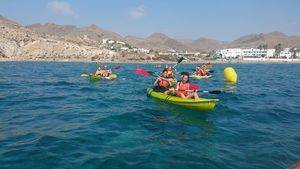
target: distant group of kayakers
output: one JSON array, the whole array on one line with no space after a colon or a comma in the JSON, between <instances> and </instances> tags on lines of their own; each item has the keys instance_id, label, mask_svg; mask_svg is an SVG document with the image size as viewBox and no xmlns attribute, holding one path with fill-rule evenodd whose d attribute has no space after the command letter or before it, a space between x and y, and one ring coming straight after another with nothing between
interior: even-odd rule
<instances>
[{"instance_id":1,"label":"distant group of kayakers","mask_svg":"<svg viewBox=\"0 0 300 169\"><path fill-rule=\"evenodd\" d=\"M190 78L202 79L207 78L211 78L213 73L212 69L213 65L210 63L208 63L196 66L192 73L184 72L176 73L176 66L185 58L181 57L177 61L176 65L170 66L166 65L162 71L155 72L147 70L140 68L136 68L135 71L136 74L142 76L149 76L156 77L152 86L147 89L147 95L158 100L169 103L185 107L196 110L212 110L218 102L218 99L208 99L203 97L199 98L198 92L199 93L219 94L223 92L220 90L213 90L209 91L205 90L200 90L200 85L190 83ZM87 74L85 73L81 74L81 77L89 77L90 80L95 81L104 79L111 80L117 78L117 74L112 73L114 72L106 66L98 65L97 69L92 73ZM235 84L237 81L237 74L232 67L226 67L224 70L224 79L231 84ZM117 70L121 69L121 66L115 66L112 70ZM163 65L154 65L155 68L159 68ZM181 75L177 82L176 75Z\"/></svg>"},{"instance_id":2,"label":"distant group of kayakers","mask_svg":"<svg viewBox=\"0 0 300 169\"><path fill-rule=\"evenodd\" d=\"M181 72L180 76L181 76L179 81L177 81L175 77L176 71L175 67L177 64L174 66L166 66L161 73L158 74L156 79L155 80L153 88L154 91L163 93L166 95L176 96L182 98L189 98L198 99L199 97L196 90L191 87L190 80L190 73L186 72ZM81 74L83 75L81 76L86 75L86 77L90 77L92 79L97 79L104 78L112 80L111 75L115 75L114 78L118 77L114 74L113 74L111 69L110 69L106 66L98 65L98 67L93 73L87 74ZM210 71L212 67L212 63L208 63L206 64L200 65L196 67L195 72L191 75L196 76L203 77L210 76ZM149 71L141 70L139 71L145 71L142 73L149 73ZM115 68L120 68L120 66L119 66Z\"/></svg>"}]
</instances>

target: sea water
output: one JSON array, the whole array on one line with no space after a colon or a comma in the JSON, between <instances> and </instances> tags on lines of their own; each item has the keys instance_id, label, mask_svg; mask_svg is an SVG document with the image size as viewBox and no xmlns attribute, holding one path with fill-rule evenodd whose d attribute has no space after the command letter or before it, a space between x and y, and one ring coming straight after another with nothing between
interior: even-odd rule
<instances>
[{"instance_id":1,"label":"sea water","mask_svg":"<svg viewBox=\"0 0 300 169\"><path fill-rule=\"evenodd\" d=\"M96 64L92 63L15 62L2 62L0 66L0 168L32 168L64 168L129 168L147 168L151 169L168 168L220 168L267 169L286 168L297 162L300 158L300 64L218 64L213 67L214 72L212 78L199 80L191 79L191 83L199 84L202 90L220 90L225 91L219 95L207 94L201 94L201 97L219 99L220 101L213 111L205 112L199 112L157 101L146 96L146 89L152 85L155 77L143 77L135 74L134 69L138 67L153 71L161 71L162 68L156 68L151 65L136 64L109 64L111 68L120 65L121 70L113 70L118 76L116 80L91 81L87 78L80 77L81 72L93 72L96 68ZM226 84L223 77L223 71L226 66L233 66L239 74L238 83L234 85ZM185 71L192 72L195 65L179 64L176 68L178 72Z\"/></svg>"}]
</instances>

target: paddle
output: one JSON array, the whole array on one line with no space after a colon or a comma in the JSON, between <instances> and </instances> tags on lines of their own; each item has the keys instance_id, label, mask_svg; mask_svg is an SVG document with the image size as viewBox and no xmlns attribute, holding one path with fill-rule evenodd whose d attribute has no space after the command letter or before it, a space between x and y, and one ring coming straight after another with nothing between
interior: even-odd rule
<instances>
[{"instance_id":1,"label":"paddle","mask_svg":"<svg viewBox=\"0 0 300 169\"><path fill-rule=\"evenodd\" d=\"M79 76L84 77L88 77L92 74L84 73L83 73Z\"/></svg>"},{"instance_id":2,"label":"paddle","mask_svg":"<svg viewBox=\"0 0 300 169\"><path fill-rule=\"evenodd\" d=\"M174 68L180 63L182 62L184 58L182 57L180 57L177 61L177 63L172 67Z\"/></svg>"},{"instance_id":3,"label":"paddle","mask_svg":"<svg viewBox=\"0 0 300 169\"><path fill-rule=\"evenodd\" d=\"M116 70L120 70L121 68L121 66L115 66L114 69Z\"/></svg>"},{"instance_id":4,"label":"paddle","mask_svg":"<svg viewBox=\"0 0 300 169\"><path fill-rule=\"evenodd\" d=\"M151 75L155 76L158 75L154 72L146 70L140 68L136 68L135 71L136 74L143 76L150 76ZM184 58L182 57L180 57L177 61L177 63L171 68L175 68L178 64L182 62Z\"/></svg>"},{"instance_id":5,"label":"paddle","mask_svg":"<svg viewBox=\"0 0 300 169\"><path fill-rule=\"evenodd\" d=\"M142 76L146 76L155 75L155 73L151 71L145 70L140 68L136 68L135 71L135 73Z\"/></svg>"},{"instance_id":6,"label":"paddle","mask_svg":"<svg viewBox=\"0 0 300 169\"><path fill-rule=\"evenodd\" d=\"M189 89L192 90L204 93L217 94L218 94L222 93L223 92L219 90L207 91L201 91L203 90L197 91L200 89L198 85L194 84L190 84L189 87L190 85Z\"/></svg>"}]
</instances>

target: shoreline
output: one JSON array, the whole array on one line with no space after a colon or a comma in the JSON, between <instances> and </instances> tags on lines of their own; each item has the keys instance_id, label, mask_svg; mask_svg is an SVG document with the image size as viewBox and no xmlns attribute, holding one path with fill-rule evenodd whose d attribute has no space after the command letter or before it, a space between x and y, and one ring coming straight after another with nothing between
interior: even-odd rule
<instances>
[{"instance_id":1,"label":"shoreline","mask_svg":"<svg viewBox=\"0 0 300 169\"><path fill-rule=\"evenodd\" d=\"M75 63L95 63L100 62L98 63L118 64L168 64L174 64L177 62L171 61L148 61L142 60L138 61L128 60L113 60L115 61L109 60L96 60L94 61L82 59L73 59L69 60L59 59L51 59L45 60L47 59L33 60L27 60L17 59L19 60L13 59L0 59L0 62L48 62ZM206 63L219 64L300 64L300 59L274 59L254 60L229 60L220 59L216 60L206 60L192 61L188 61L184 60L181 64L202 64Z\"/></svg>"}]
</instances>

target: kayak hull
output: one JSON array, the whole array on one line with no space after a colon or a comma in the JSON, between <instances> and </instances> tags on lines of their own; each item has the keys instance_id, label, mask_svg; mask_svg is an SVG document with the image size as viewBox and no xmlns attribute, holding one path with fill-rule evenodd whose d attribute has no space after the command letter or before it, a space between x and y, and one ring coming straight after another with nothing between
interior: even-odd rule
<instances>
[{"instance_id":1,"label":"kayak hull","mask_svg":"<svg viewBox=\"0 0 300 169\"><path fill-rule=\"evenodd\" d=\"M220 100L216 99L210 99L200 98L196 100L194 99L186 99L174 96L166 95L162 93L158 92L155 92L152 88L148 88L147 90L147 94L153 98L161 101L164 102L180 106L191 109L196 110L202 111L206 111L213 110L215 106L218 102Z\"/></svg>"},{"instance_id":2,"label":"kayak hull","mask_svg":"<svg viewBox=\"0 0 300 169\"><path fill-rule=\"evenodd\" d=\"M98 81L103 79L112 80L118 77L117 76L116 74L112 74L108 77L104 77L92 75L89 75L90 80L94 81Z\"/></svg>"},{"instance_id":3,"label":"kayak hull","mask_svg":"<svg viewBox=\"0 0 300 169\"><path fill-rule=\"evenodd\" d=\"M195 74L191 75L190 77L197 79L205 79L213 77L211 76L213 75L203 76L193 75Z\"/></svg>"}]
</instances>

